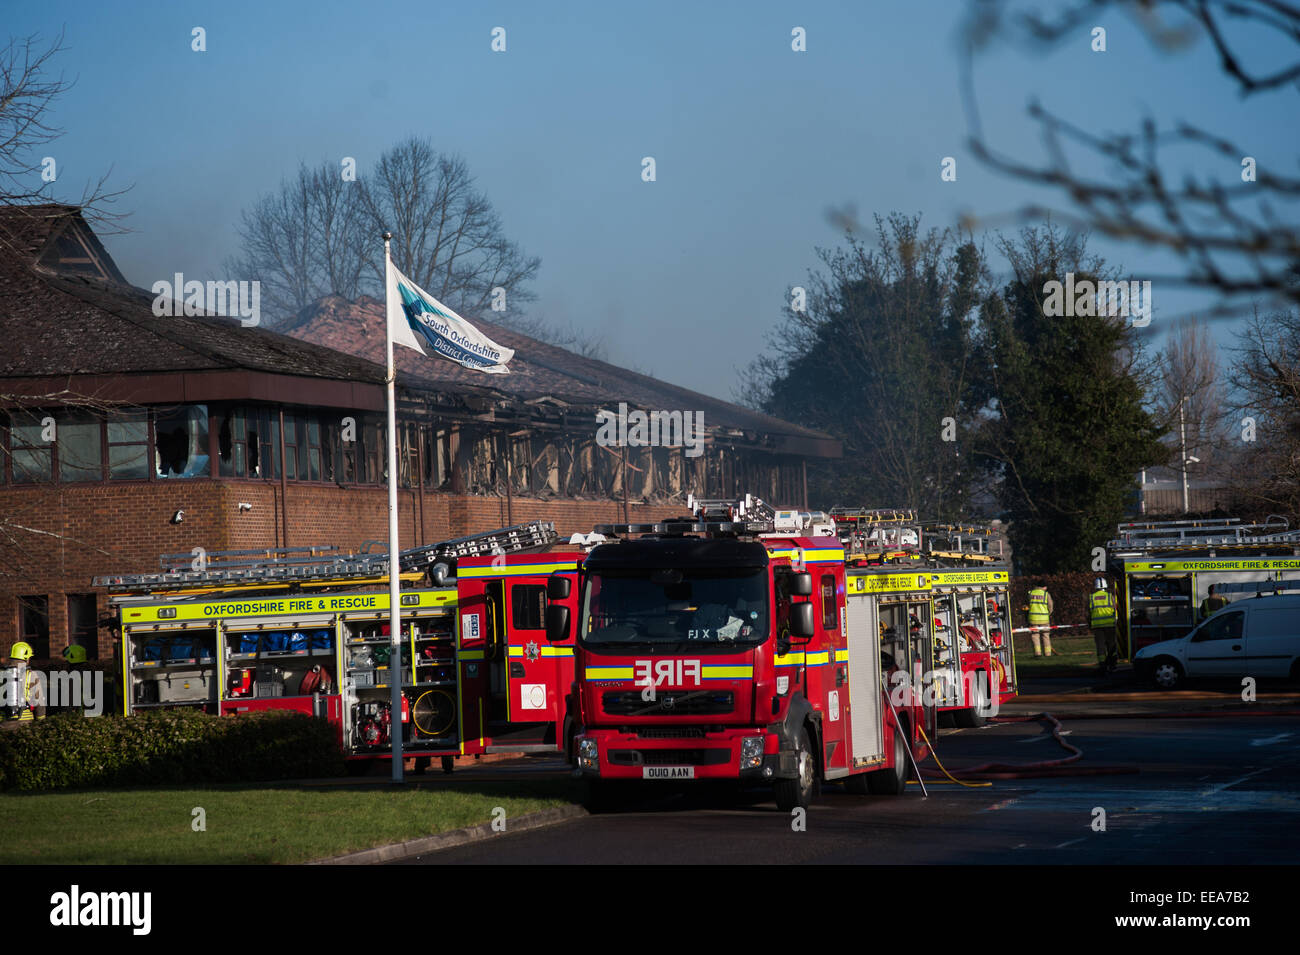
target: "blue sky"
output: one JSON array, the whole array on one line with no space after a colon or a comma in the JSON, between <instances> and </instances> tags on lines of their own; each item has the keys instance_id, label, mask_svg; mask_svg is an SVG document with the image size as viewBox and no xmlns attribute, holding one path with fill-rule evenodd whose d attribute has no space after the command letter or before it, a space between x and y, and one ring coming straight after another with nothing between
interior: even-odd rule
<instances>
[{"instance_id":1,"label":"blue sky","mask_svg":"<svg viewBox=\"0 0 1300 955\"><path fill-rule=\"evenodd\" d=\"M787 289L817 264L814 248L839 243L826 209L852 203L860 214L922 213L924 225L950 226L963 210L993 216L1046 197L980 166L966 149L954 35L964 6L954 0L917 0L907 3L571 3L542 3L44 3L6 12L8 35L67 33L61 66L77 85L57 103L52 118L67 134L44 151L58 159L63 198L76 198L83 182L113 167L111 184L135 186L120 203L132 232L106 241L127 277L141 287L179 271L192 278L225 277L222 264L235 250L237 213L305 163L356 157L361 175L384 149L414 133L464 157L516 242L543 261L530 312L604 339L611 360L725 399L780 317ZM1142 116L1191 120L1246 145L1258 160L1294 174L1300 136L1292 91L1242 100L1221 76L1205 39L1179 58L1158 54L1125 18L1113 14L1098 22L1108 29L1108 52L1092 53L1087 35L1047 56L998 47L977 64L977 86L988 138L1003 150L1034 161L1042 150L1023 109L1032 96L1090 129L1132 129ZM1171 263L1140 248L1093 241L1094 249L1135 277L1164 274ZM1189 293L1156 286L1154 325L1203 303ZM958 159L957 182L940 181L943 156ZM807 53L791 51L791 28L807 31ZM491 52L491 30L506 28L507 52ZM641 181L643 156L656 158L657 182ZM206 29L207 52L190 50L194 26ZM1218 339L1231 344L1231 323L1219 322ZM1265 42L1260 56L1283 53Z\"/></svg>"}]
</instances>

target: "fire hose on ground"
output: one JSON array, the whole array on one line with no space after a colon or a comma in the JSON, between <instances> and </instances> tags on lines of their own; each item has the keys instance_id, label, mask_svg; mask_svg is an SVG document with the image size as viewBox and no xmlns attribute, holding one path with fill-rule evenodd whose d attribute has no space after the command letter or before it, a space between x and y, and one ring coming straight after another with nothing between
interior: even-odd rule
<instances>
[{"instance_id":1,"label":"fire hose on ground","mask_svg":"<svg viewBox=\"0 0 1300 955\"><path fill-rule=\"evenodd\" d=\"M1083 751L1065 740L1062 735L1062 723L1051 714L1045 712L1034 716L996 718L999 723L1046 721L1051 723L1053 739L1070 754L1059 759L1020 764L992 762L953 771L947 770L939 760L933 745L928 746L940 770L922 770L922 775L932 778L946 777L954 783L970 787L991 784L987 782L969 783L963 780L996 780L1079 776L1136 774L1141 770L1136 766L1113 765L1109 766L1070 766L1083 757Z\"/></svg>"}]
</instances>

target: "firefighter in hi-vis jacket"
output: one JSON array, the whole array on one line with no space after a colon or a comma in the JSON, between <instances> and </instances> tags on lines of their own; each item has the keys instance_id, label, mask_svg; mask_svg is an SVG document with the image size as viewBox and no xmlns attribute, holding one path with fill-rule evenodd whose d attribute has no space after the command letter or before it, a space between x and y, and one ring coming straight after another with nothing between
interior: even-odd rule
<instances>
[{"instance_id":1,"label":"firefighter in hi-vis jacket","mask_svg":"<svg viewBox=\"0 0 1300 955\"><path fill-rule=\"evenodd\" d=\"M1028 621L1035 657L1043 656L1052 657L1050 629L1050 620L1053 609L1052 597L1045 587L1040 586L1028 591Z\"/></svg>"},{"instance_id":2,"label":"firefighter in hi-vis jacket","mask_svg":"<svg viewBox=\"0 0 1300 955\"><path fill-rule=\"evenodd\" d=\"M35 653L31 645L20 640L12 646L10 653L11 682L7 688L4 703L6 718L27 721L45 718L45 710L43 690L38 674L30 669L29 663Z\"/></svg>"},{"instance_id":3,"label":"firefighter in hi-vis jacket","mask_svg":"<svg viewBox=\"0 0 1300 955\"><path fill-rule=\"evenodd\" d=\"M1099 662L1099 667L1102 672L1111 672L1116 668L1117 662L1116 617L1116 600L1107 588L1106 578L1098 577L1095 581L1096 589L1089 599L1090 627L1093 633Z\"/></svg>"}]
</instances>

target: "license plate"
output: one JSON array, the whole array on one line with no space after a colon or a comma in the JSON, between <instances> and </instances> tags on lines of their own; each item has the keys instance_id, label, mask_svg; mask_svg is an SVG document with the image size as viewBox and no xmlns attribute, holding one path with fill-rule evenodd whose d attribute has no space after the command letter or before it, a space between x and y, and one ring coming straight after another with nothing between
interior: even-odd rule
<instances>
[{"instance_id":1,"label":"license plate","mask_svg":"<svg viewBox=\"0 0 1300 955\"><path fill-rule=\"evenodd\" d=\"M663 780L694 779L694 766L644 766L643 771L643 779L658 779Z\"/></svg>"}]
</instances>

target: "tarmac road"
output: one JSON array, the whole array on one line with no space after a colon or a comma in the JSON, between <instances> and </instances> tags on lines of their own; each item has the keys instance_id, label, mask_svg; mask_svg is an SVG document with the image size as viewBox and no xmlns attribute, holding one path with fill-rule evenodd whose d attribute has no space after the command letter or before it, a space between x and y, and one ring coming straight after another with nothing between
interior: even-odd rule
<instances>
[{"instance_id":1,"label":"tarmac road","mask_svg":"<svg viewBox=\"0 0 1300 955\"><path fill-rule=\"evenodd\" d=\"M1300 822L1300 715L1079 720L1064 725L1070 742L1084 750L1083 767L1127 766L1139 773L996 781L989 787L969 788L928 780L928 799L913 785L904 797L858 797L829 785L807 813L805 831L793 831L791 816L777 811L769 793L662 792L610 814L579 818L552 827L493 838L409 859L399 864L588 863L673 864L737 863L956 864L974 863L1142 865L1295 864L1300 858L1295 826ZM978 730L944 731L938 753L950 770L990 761L1025 763L1064 757L1044 723L1001 723ZM530 760L514 771L563 772L558 760ZM1105 811L1105 831L1093 830L1098 808Z\"/></svg>"}]
</instances>

